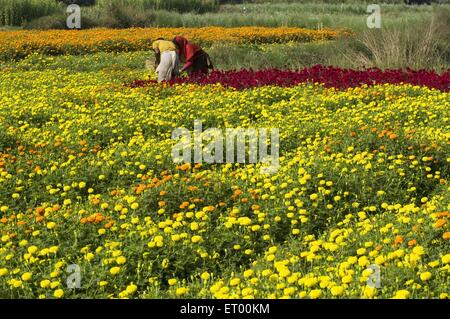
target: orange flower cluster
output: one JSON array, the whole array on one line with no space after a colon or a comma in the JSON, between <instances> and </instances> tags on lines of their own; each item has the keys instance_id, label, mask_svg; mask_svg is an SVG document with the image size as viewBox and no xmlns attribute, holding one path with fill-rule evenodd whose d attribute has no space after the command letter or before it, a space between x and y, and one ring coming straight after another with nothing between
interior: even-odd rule
<instances>
[{"instance_id":1,"label":"orange flower cluster","mask_svg":"<svg viewBox=\"0 0 450 319\"><path fill-rule=\"evenodd\" d=\"M335 39L339 36L348 34L348 31L332 30L313 30L298 28L241 27L237 28L209 27L201 28L146 28L112 29L66 30L24 31L0 31L0 59L19 59L36 52L51 55L74 54L85 54L99 52L124 52L144 50L150 50L152 40L161 37L167 39L171 39L178 35L184 36L194 42L205 45L220 41L228 43L245 44L283 43L291 41L300 42L306 42Z\"/></svg>"},{"instance_id":2,"label":"orange flower cluster","mask_svg":"<svg viewBox=\"0 0 450 319\"><path fill-rule=\"evenodd\" d=\"M97 224L103 221L108 218L106 218L100 213L95 213L91 215L90 216L81 218L80 221L81 224L92 223Z\"/></svg>"}]
</instances>

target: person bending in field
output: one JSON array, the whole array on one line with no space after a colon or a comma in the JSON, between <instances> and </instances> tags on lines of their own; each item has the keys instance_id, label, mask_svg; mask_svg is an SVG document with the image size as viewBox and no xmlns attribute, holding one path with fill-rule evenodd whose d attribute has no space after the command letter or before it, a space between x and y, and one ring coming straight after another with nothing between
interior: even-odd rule
<instances>
[{"instance_id":1,"label":"person bending in field","mask_svg":"<svg viewBox=\"0 0 450 319\"><path fill-rule=\"evenodd\" d=\"M152 47L155 53L155 67L158 78L158 82L169 81L178 75L179 71L179 59L176 45L171 41L163 40L161 37L152 43Z\"/></svg>"},{"instance_id":2,"label":"person bending in field","mask_svg":"<svg viewBox=\"0 0 450 319\"><path fill-rule=\"evenodd\" d=\"M180 72L186 71L189 75L200 72L204 74L208 74L209 70L214 68L210 59L209 55L199 46L191 43L185 38L181 36L178 36L173 39L173 43L176 44L180 60L184 65Z\"/></svg>"}]
</instances>

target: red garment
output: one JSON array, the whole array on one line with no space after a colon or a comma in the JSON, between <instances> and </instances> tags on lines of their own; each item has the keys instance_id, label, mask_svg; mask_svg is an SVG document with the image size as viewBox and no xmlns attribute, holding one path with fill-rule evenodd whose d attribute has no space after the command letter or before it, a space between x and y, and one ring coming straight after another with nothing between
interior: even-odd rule
<instances>
[{"instance_id":1,"label":"red garment","mask_svg":"<svg viewBox=\"0 0 450 319\"><path fill-rule=\"evenodd\" d=\"M192 66L196 57L203 52L203 51L200 46L191 43L185 38L181 36L177 36L173 41L177 44L179 48L179 52L180 60L185 62L185 63L181 71L185 71L187 69Z\"/></svg>"}]
</instances>

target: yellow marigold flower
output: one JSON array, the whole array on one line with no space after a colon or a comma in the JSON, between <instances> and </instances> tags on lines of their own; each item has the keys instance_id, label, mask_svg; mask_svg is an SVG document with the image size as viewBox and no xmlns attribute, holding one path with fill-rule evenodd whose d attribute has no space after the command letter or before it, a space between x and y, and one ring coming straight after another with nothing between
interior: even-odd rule
<instances>
[{"instance_id":1,"label":"yellow marigold flower","mask_svg":"<svg viewBox=\"0 0 450 319\"><path fill-rule=\"evenodd\" d=\"M24 273L21 277L23 281L28 281L32 278L32 274L29 272L25 272L27 273Z\"/></svg>"},{"instance_id":2,"label":"yellow marigold flower","mask_svg":"<svg viewBox=\"0 0 450 319\"><path fill-rule=\"evenodd\" d=\"M132 294L137 291L137 286L133 284L131 284L127 286L126 290L127 294L131 295Z\"/></svg>"},{"instance_id":3,"label":"yellow marigold flower","mask_svg":"<svg viewBox=\"0 0 450 319\"><path fill-rule=\"evenodd\" d=\"M171 286L175 285L177 283L177 279L173 278L172 278L168 280L168 284Z\"/></svg>"},{"instance_id":4,"label":"yellow marigold flower","mask_svg":"<svg viewBox=\"0 0 450 319\"><path fill-rule=\"evenodd\" d=\"M252 276L254 272L252 269L249 269L245 271L244 272L243 274L245 278L248 278Z\"/></svg>"},{"instance_id":5,"label":"yellow marigold flower","mask_svg":"<svg viewBox=\"0 0 450 319\"><path fill-rule=\"evenodd\" d=\"M319 289L315 289L310 291L309 295L311 299L316 299L320 298L322 294L322 290Z\"/></svg>"},{"instance_id":6,"label":"yellow marigold flower","mask_svg":"<svg viewBox=\"0 0 450 319\"><path fill-rule=\"evenodd\" d=\"M347 275L342 278L342 283L347 284L353 281L353 279L351 275Z\"/></svg>"},{"instance_id":7,"label":"yellow marigold flower","mask_svg":"<svg viewBox=\"0 0 450 319\"><path fill-rule=\"evenodd\" d=\"M60 282L58 281L54 281L50 283L50 288L53 289L59 286L60 284Z\"/></svg>"},{"instance_id":8,"label":"yellow marigold flower","mask_svg":"<svg viewBox=\"0 0 450 319\"><path fill-rule=\"evenodd\" d=\"M88 261L92 261L90 260L94 259L94 254L92 253L87 253L85 257L85 259Z\"/></svg>"},{"instance_id":9,"label":"yellow marigold flower","mask_svg":"<svg viewBox=\"0 0 450 319\"><path fill-rule=\"evenodd\" d=\"M357 255L364 255L366 253L366 249L365 248L361 248L357 250Z\"/></svg>"},{"instance_id":10,"label":"yellow marigold flower","mask_svg":"<svg viewBox=\"0 0 450 319\"><path fill-rule=\"evenodd\" d=\"M365 286L363 289L363 296L366 298L373 298L377 293L377 288L368 286Z\"/></svg>"},{"instance_id":11,"label":"yellow marigold flower","mask_svg":"<svg viewBox=\"0 0 450 319\"><path fill-rule=\"evenodd\" d=\"M283 293L286 296L290 296L294 294L295 292L295 288L293 287L286 287L288 288L284 288Z\"/></svg>"},{"instance_id":12,"label":"yellow marigold flower","mask_svg":"<svg viewBox=\"0 0 450 319\"><path fill-rule=\"evenodd\" d=\"M240 278L234 278L230 280L230 286L235 286L239 285L240 281L241 282Z\"/></svg>"},{"instance_id":13,"label":"yellow marigold flower","mask_svg":"<svg viewBox=\"0 0 450 319\"><path fill-rule=\"evenodd\" d=\"M344 288L341 286L333 286L330 290L332 295L335 296L342 296L344 293Z\"/></svg>"},{"instance_id":14,"label":"yellow marigold flower","mask_svg":"<svg viewBox=\"0 0 450 319\"><path fill-rule=\"evenodd\" d=\"M447 255L442 256L441 260L444 265L449 264L450 262L450 254L445 254Z\"/></svg>"},{"instance_id":15,"label":"yellow marigold flower","mask_svg":"<svg viewBox=\"0 0 450 319\"><path fill-rule=\"evenodd\" d=\"M393 298L396 299L408 299L410 296L410 292L407 290L398 290L395 294Z\"/></svg>"},{"instance_id":16,"label":"yellow marigold flower","mask_svg":"<svg viewBox=\"0 0 450 319\"><path fill-rule=\"evenodd\" d=\"M423 281L429 281L427 280L431 279L432 275L430 272L425 272L420 274L420 279Z\"/></svg>"},{"instance_id":17,"label":"yellow marigold flower","mask_svg":"<svg viewBox=\"0 0 450 319\"><path fill-rule=\"evenodd\" d=\"M41 288L45 288L49 287L51 282L49 281L51 280L46 279L44 281L43 279L40 283L40 286Z\"/></svg>"},{"instance_id":18,"label":"yellow marigold flower","mask_svg":"<svg viewBox=\"0 0 450 319\"><path fill-rule=\"evenodd\" d=\"M62 298L64 295L64 291L61 289L57 289L56 291L55 289L54 296L54 297L58 298Z\"/></svg>"},{"instance_id":19,"label":"yellow marigold flower","mask_svg":"<svg viewBox=\"0 0 450 319\"><path fill-rule=\"evenodd\" d=\"M188 288L182 287L180 287L176 289L176 294L177 296L181 296L185 295L188 291Z\"/></svg>"},{"instance_id":20,"label":"yellow marigold flower","mask_svg":"<svg viewBox=\"0 0 450 319\"><path fill-rule=\"evenodd\" d=\"M425 252L424 248L421 246L418 245L414 247L412 251L415 254L420 256L424 254Z\"/></svg>"},{"instance_id":21,"label":"yellow marigold flower","mask_svg":"<svg viewBox=\"0 0 450 319\"><path fill-rule=\"evenodd\" d=\"M32 246L28 247L27 251L31 254L33 254L38 251L38 248L35 246Z\"/></svg>"},{"instance_id":22,"label":"yellow marigold flower","mask_svg":"<svg viewBox=\"0 0 450 319\"><path fill-rule=\"evenodd\" d=\"M18 288L23 286L23 284L21 280L18 280L12 279L10 283L11 283L11 284L14 288Z\"/></svg>"},{"instance_id":23,"label":"yellow marigold flower","mask_svg":"<svg viewBox=\"0 0 450 319\"><path fill-rule=\"evenodd\" d=\"M202 237L197 235L196 235L192 237L191 240L193 243L198 243L202 241Z\"/></svg>"},{"instance_id":24,"label":"yellow marigold flower","mask_svg":"<svg viewBox=\"0 0 450 319\"><path fill-rule=\"evenodd\" d=\"M110 273L113 275L115 275L119 273L121 269L119 268L121 267L113 267L110 269Z\"/></svg>"},{"instance_id":25,"label":"yellow marigold flower","mask_svg":"<svg viewBox=\"0 0 450 319\"><path fill-rule=\"evenodd\" d=\"M200 277L201 277L201 279L206 281L209 280L210 276L211 277L209 273L207 272L203 272Z\"/></svg>"},{"instance_id":26,"label":"yellow marigold flower","mask_svg":"<svg viewBox=\"0 0 450 319\"><path fill-rule=\"evenodd\" d=\"M304 285L307 287L311 287L315 286L318 282L318 279L314 277L310 278L306 278L304 281Z\"/></svg>"}]
</instances>

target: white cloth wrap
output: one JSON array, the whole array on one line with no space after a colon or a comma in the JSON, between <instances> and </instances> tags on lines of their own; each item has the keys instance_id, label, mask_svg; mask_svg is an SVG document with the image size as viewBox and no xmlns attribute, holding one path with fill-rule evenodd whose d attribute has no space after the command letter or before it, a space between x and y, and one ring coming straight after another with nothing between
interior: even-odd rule
<instances>
[{"instance_id":1,"label":"white cloth wrap","mask_svg":"<svg viewBox=\"0 0 450 319\"><path fill-rule=\"evenodd\" d=\"M174 51L166 51L161 53L161 58L160 63L157 67L156 72L158 76L158 82L167 81L171 80L172 76L173 75L177 75L179 70L179 59L177 53Z\"/></svg>"}]
</instances>

